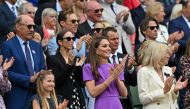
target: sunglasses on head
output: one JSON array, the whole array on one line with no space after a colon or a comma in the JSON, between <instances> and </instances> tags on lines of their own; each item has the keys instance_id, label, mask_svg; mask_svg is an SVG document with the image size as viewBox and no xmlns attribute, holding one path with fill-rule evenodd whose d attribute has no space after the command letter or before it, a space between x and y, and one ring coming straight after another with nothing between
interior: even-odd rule
<instances>
[{"instance_id":1,"label":"sunglasses on head","mask_svg":"<svg viewBox=\"0 0 190 109\"><path fill-rule=\"evenodd\" d=\"M78 0L81 2L87 2L89 0Z\"/></svg>"},{"instance_id":2,"label":"sunglasses on head","mask_svg":"<svg viewBox=\"0 0 190 109\"><path fill-rule=\"evenodd\" d=\"M95 33L95 31L98 33L102 30L104 29L102 28L95 28L93 29Z\"/></svg>"},{"instance_id":3,"label":"sunglasses on head","mask_svg":"<svg viewBox=\"0 0 190 109\"><path fill-rule=\"evenodd\" d=\"M103 8L99 9L94 10L95 13L103 12Z\"/></svg>"},{"instance_id":4,"label":"sunglasses on head","mask_svg":"<svg viewBox=\"0 0 190 109\"><path fill-rule=\"evenodd\" d=\"M66 39L67 41L71 41L72 39L74 42L76 38L74 37L67 37L62 39Z\"/></svg>"},{"instance_id":5,"label":"sunglasses on head","mask_svg":"<svg viewBox=\"0 0 190 109\"><path fill-rule=\"evenodd\" d=\"M26 25L28 24L21 24L24 25L29 29L33 28L34 30L35 26L35 25L30 24Z\"/></svg>"},{"instance_id":6,"label":"sunglasses on head","mask_svg":"<svg viewBox=\"0 0 190 109\"><path fill-rule=\"evenodd\" d=\"M148 27L150 30L154 30L155 28L158 29L159 29L159 26L150 26Z\"/></svg>"},{"instance_id":7,"label":"sunglasses on head","mask_svg":"<svg viewBox=\"0 0 190 109\"><path fill-rule=\"evenodd\" d=\"M79 23L79 20L76 20L74 19L70 21L74 24L77 23Z\"/></svg>"}]
</instances>

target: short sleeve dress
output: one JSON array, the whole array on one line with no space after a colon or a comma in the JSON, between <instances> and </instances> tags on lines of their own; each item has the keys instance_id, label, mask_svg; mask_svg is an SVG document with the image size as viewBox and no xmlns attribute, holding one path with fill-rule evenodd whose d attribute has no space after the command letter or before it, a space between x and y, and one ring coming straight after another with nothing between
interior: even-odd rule
<instances>
[{"instance_id":1,"label":"short sleeve dress","mask_svg":"<svg viewBox=\"0 0 190 109\"><path fill-rule=\"evenodd\" d=\"M107 88L107 89L98 96L96 97L95 102L95 109L123 109L121 103L119 99L119 93L117 88L116 81L112 81L112 82ZM95 85L98 85L102 83L108 78L110 74L109 72L109 68L112 67L113 69L113 65L108 63L106 64L101 64L98 69L98 71L100 74L99 80L95 81ZM85 64L83 67L83 81L95 80L95 79L92 73L91 69L91 65L89 64ZM124 73L122 72L120 76L120 80L124 80Z\"/></svg>"}]
</instances>

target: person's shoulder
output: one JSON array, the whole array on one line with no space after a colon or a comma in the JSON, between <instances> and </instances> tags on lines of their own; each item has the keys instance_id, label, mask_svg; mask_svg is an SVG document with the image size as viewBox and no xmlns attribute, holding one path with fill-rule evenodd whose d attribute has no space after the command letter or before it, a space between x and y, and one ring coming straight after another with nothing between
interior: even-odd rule
<instances>
[{"instance_id":1,"label":"person's shoulder","mask_svg":"<svg viewBox=\"0 0 190 109\"><path fill-rule=\"evenodd\" d=\"M83 68L91 68L91 67L90 63L88 63L84 65Z\"/></svg>"}]
</instances>

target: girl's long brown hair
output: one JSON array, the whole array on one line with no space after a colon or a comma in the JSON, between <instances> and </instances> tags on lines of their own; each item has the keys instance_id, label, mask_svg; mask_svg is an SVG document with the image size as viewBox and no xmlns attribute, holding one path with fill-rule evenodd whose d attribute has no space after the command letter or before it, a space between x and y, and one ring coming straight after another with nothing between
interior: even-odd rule
<instances>
[{"instance_id":1,"label":"girl's long brown hair","mask_svg":"<svg viewBox=\"0 0 190 109\"><path fill-rule=\"evenodd\" d=\"M90 63L93 75L97 81L98 78L99 80L100 73L99 75L98 68L100 64L99 56L98 56L96 52L98 47L99 47L100 43L103 39L107 39L108 38L102 36L100 37L94 37L91 43L89 50L89 63Z\"/></svg>"}]
</instances>

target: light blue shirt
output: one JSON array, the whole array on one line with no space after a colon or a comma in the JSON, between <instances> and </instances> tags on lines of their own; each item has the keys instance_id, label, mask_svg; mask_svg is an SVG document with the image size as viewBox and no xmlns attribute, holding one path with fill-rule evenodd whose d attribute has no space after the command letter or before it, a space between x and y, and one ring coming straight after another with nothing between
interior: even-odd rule
<instances>
[{"instance_id":1,"label":"light blue shirt","mask_svg":"<svg viewBox=\"0 0 190 109\"><path fill-rule=\"evenodd\" d=\"M23 43L26 41L22 40L19 36L16 36L18 39L21 46L23 52L25 56L25 60L26 59L25 46ZM33 57L29 44L30 44L28 40L27 42L28 42L27 46L29 49L30 54L32 63L32 67L34 70L34 62Z\"/></svg>"},{"instance_id":2,"label":"light blue shirt","mask_svg":"<svg viewBox=\"0 0 190 109\"><path fill-rule=\"evenodd\" d=\"M77 57L81 57L83 54L85 57L86 53L86 44L83 40L81 48L78 52L78 50L76 48L77 43L79 39L76 39L73 45L74 47L73 52L74 50L74 52Z\"/></svg>"},{"instance_id":3,"label":"light blue shirt","mask_svg":"<svg viewBox=\"0 0 190 109\"><path fill-rule=\"evenodd\" d=\"M48 51L49 55L55 55L57 51L58 47L56 40L56 37L52 37L49 41L48 46Z\"/></svg>"}]
</instances>

